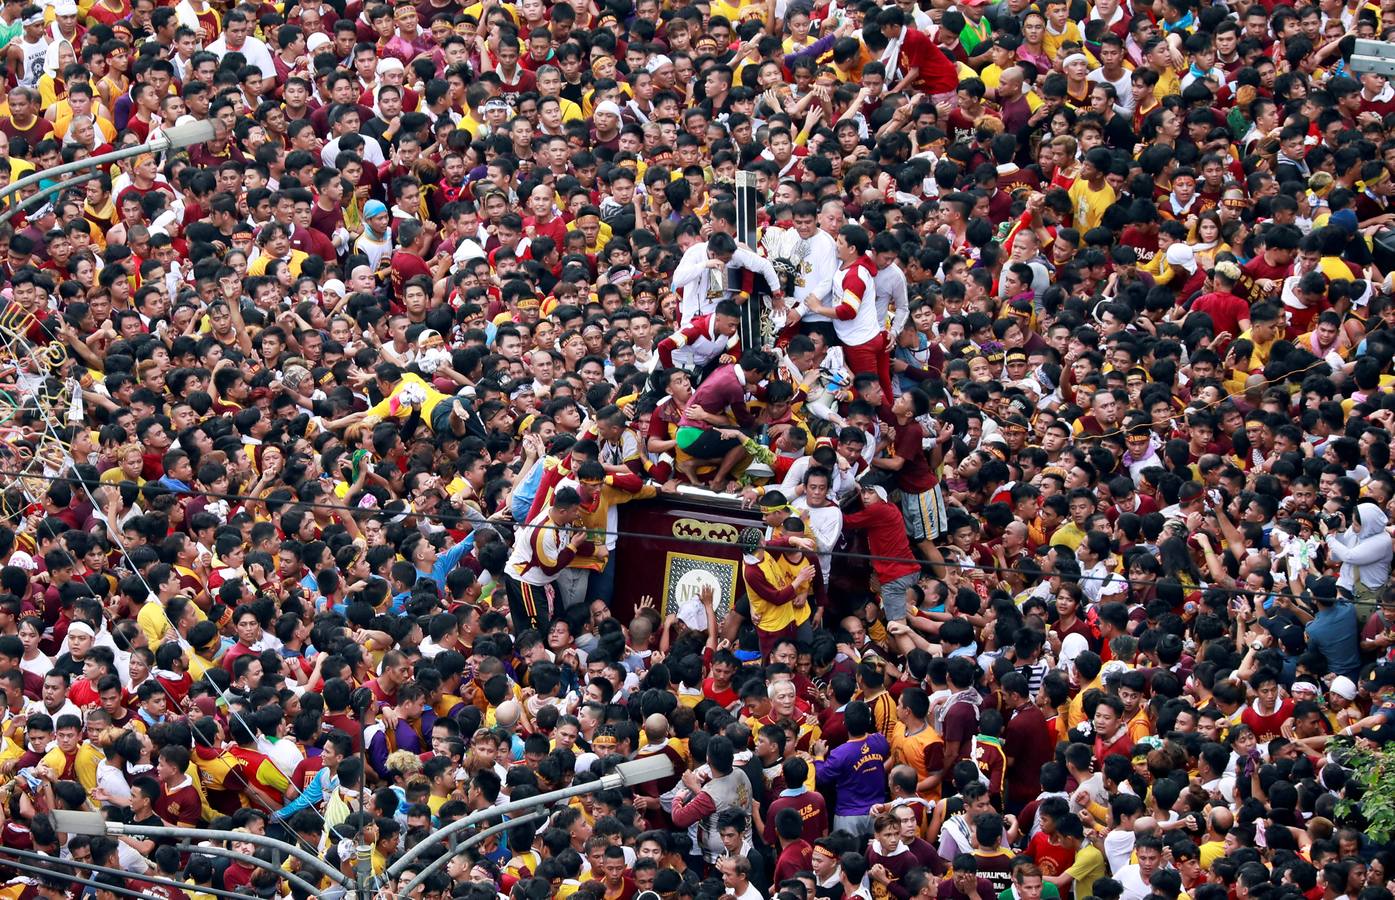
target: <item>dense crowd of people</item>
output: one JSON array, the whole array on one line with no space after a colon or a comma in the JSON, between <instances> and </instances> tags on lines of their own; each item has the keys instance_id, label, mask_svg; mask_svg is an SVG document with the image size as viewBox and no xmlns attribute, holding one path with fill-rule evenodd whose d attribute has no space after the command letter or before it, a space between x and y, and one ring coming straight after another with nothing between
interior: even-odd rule
<instances>
[{"instance_id":1,"label":"dense crowd of people","mask_svg":"<svg viewBox=\"0 0 1395 900\"><path fill-rule=\"evenodd\" d=\"M1357 39L1387 36L1392 2L1198 4L1190 0L682 0L213 3L204 0L3 0L0 186L7 220L0 224L0 898L281 897L546 900L1393 900L1389 807L1371 781L1395 732L1395 591L1391 590L1395 352L1395 87L1353 58ZM734 585L629 597L616 572L654 550L618 525L619 506L696 500L755 524ZM626 761L663 756L673 774L619 788L602 779ZM60 831L66 810L96 810L125 827L100 837ZM185 148L158 139L205 120L216 136ZM61 179L43 171L120 149L129 153ZM499 808L571 788L532 819Z\"/></svg>"}]
</instances>

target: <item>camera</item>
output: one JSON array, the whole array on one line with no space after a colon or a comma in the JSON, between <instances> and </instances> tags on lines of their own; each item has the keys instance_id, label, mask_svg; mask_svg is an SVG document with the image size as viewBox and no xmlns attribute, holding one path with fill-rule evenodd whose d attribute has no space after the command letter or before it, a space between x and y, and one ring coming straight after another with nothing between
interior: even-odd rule
<instances>
[{"instance_id":1,"label":"camera","mask_svg":"<svg viewBox=\"0 0 1395 900\"><path fill-rule=\"evenodd\" d=\"M1329 530L1341 530L1345 528L1345 517L1343 513L1339 512L1330 514L1323 514L1320 518Z\"/></svg>"}]
</instances>

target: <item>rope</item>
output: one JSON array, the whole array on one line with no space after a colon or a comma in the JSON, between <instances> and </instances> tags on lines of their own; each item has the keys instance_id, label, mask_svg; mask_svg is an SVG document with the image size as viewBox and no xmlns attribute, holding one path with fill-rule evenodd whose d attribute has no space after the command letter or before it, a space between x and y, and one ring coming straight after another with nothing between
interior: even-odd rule
<instances>
[{"instance_id":1,"label":"rope","mask_svg":"<svg viewBox=\"0 0 1395 900\"><path fill-rule=\"evenodd\" d=\"M650 540L659 539L691 545L731 548L731 542L711 539L597 528L586 530L609 537L625 537ZM816 554L844 559L871 562L923 562L899 557L843 550L816 551ZM978 564L945 560L940 565L960 570L993 573L1010 573L1020 571L1014 567ZM1101 576L1082 573L1077 578L1081 581L1122 582L1131 586L1153 586L1157 581L1143 582L1117 574ZM1264 598L1286 597L1292 599L1306 599L1303 595L1279 591L1258 591L1236 587L1223 589L1232 594ZM196 492L201 496L252 503L265 503L265 498L236 494L201 491ZM298 501L287 501L288 506L328 509L343 512L353 512L353 507L322 502ZM416 517L439 522L464 516L449 517L434 513L411 513ZM78 479L68 476L28 476L65 484ZM540 523L529 527L571 532L577 529L545 523ZM752 549L773 549L784 551L788 547L773 547L765 543L758 543ZM16 474L0 468L0 476ZM126 556L125 546L117 548ZM513 523L520 527L524 523Z\"/></svg>"}]
</instances>

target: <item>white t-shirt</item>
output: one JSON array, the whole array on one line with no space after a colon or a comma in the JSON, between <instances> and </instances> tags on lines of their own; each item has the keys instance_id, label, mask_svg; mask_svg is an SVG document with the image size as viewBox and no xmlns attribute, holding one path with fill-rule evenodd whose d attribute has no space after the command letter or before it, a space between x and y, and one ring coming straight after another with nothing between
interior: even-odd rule
<instances>
[{"instance_id":1,"label":"white t-shirt","mask_svg":"<svg viewBox=\"0 0 1395 900\"><path fill-rule=\"evenodd\" d=\"M1112 830L1105 835L1104 842L1104 852L1111 872L1118 873L1129 866L1129 862L1135 845L1136 836L1131 830Z\"/></svg>"},{"instance_id":2,"label":"white t-shirt","mask_svg":"<svg viewBox=\"0 0 1395 900\"><path fill-rule=\"evenodd\" d=\"M1114 876L1123 886L1122 900L1144 900L1151 895L1152 889L1142 878L1140 867L1136 862L1116 870Z\"/></svg>"}]
</instances>

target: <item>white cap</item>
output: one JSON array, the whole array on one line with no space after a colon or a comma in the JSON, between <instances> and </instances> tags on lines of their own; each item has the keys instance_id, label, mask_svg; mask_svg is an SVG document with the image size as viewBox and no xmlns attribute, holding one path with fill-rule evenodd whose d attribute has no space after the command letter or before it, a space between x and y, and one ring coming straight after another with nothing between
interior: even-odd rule
<instances>
[{"instance_id":1,"label":"white cap","mask_svg":"<svg viewBox=\"0 0 1395 900\"><path fill-rule=\"evenodd\" d=\"M54 7L55 16L69 16L78 14L78 8L76 3L71 0L60 0Z\"/></svg>"},{"instance_id":2,"label":"white cap","mask_svg":"<svg viewBox=\"0 0 1395 900\"><path fill-rule=\"evenodd\" d=\"M621 111L619 106L615 102L607 100L599 103L595 106L593 114L598 115L604 113L613 115L617 118L621 118Z\"/></svg>"},{"instance_id":3,"label":"white cap","mask_svg":"<svg viewBox=\"0 0 1395 900\"><path fill-rule=\"evenodd\" d=\"M1058 658L1061 665L1073 671L1075 659L1083 652L1089 649L1088 640L1083 636L1073 632L1063 637Z\"/></svg>"},{"instance_id":4,"label":"white cap","mask_svg":"<svg viewBox=\"0 0 1395 900\"><path fill-rule=\"evenodd\" d=\"M150 226L149 231L150 234L156 234L169 235L169 226L176 221L177 216L174 210L166 210L158 216Z\"/></svg>"},{"instance_id":5,"label":"white cap","mask_svg":"<svg viewBox=\"0 0 1395 900\"><path fill-rule=\"evenodd\" d=\"M1170 265L1182 267L1191 272L1195 271L1197 266L1193 250L1186 244L1179 241L1169 246L1166 252L1166 262Z\"/></svg>"},{"instance_id":6,"label":"white cap","mask_svg":"<svg viewBox=\"0 0 1395 900\"><path fill-rule=\"evenodd\" d=\"M324 283L321 289L322 293L334 293L340 296L346 295L346 287L342 280L331 278Z\"/></svg>"},{"instance_id":7,"label":"white cap","mask_svg":"<svg viewBox=\"0 0 1395 900\"><path fill-rule=\"evenodd\" d=\"M1357 688L1355 683L1347 676L1337 676L1332 682L1328 690L1333 693L1349 701L1355 700L1357 694Z\"/></svg>"},{"instance_id":8,"label":"white cap","mask_svg":"<svg viewBox=\"0 0 1395 900\"><path fill-rule=\"evenodd\" d=\"M673 62L668 56L661 54L656 54L650 58L646 66L648 72L653 73L666 66L673 66Z\"/></svg>"},{"instance_id":9,"label":"white cap","mask_svg":"<svg viewBox=\"0 0 1395 900\"><path fill-rule=\"evenodd\" d=\"M323 47L332 45L333 41L331 37L321 32L315 32L308 37L307 42L307 52L312 53Z\"/></svg>"},{"instance_id":10,"label":"white cap","mask_svg":"<svg viewBox=\"0 0 1395 900\"><path fill-rule=\"evenodd\" d=\"M405 67L401 60L394 57L386 57L377 62L376 71L379 75L391 71L404 71Z\"/></svg>"}]
</instances>

